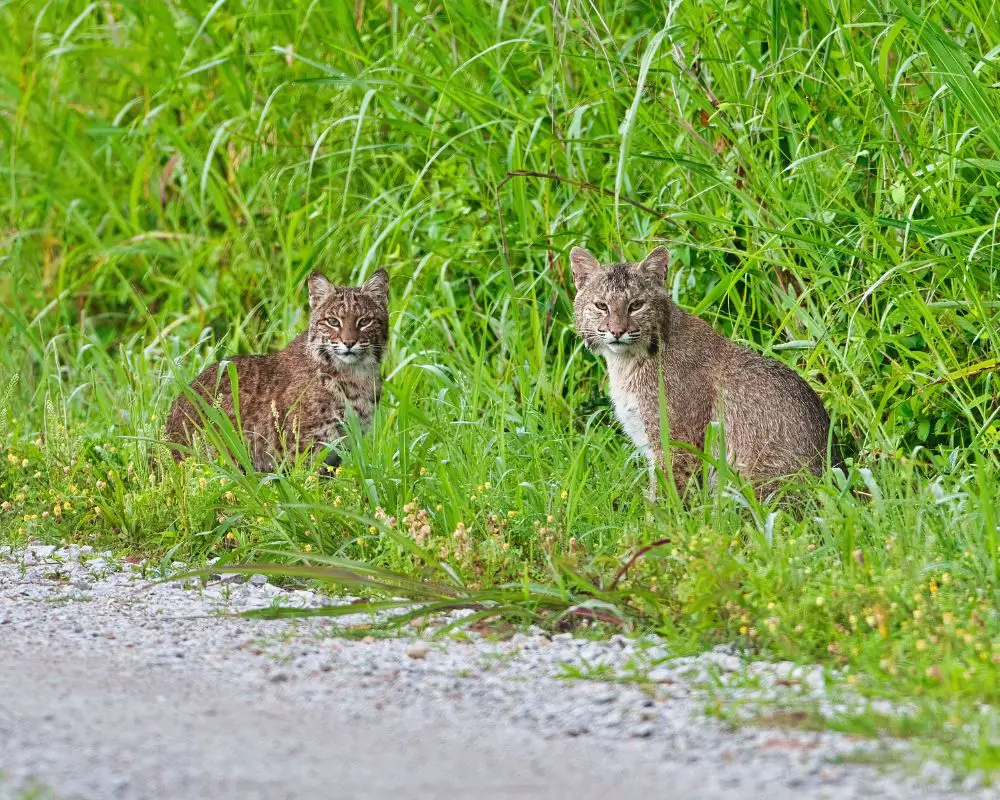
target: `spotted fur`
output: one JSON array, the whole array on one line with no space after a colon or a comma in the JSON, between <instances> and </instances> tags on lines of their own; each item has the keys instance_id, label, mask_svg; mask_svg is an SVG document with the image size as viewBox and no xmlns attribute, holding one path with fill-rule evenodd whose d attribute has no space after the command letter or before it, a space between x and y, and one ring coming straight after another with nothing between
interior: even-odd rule
<instances>
[{"instance_id":1,"label":"spotted fur","mask_svg":"<svg viewBox=\"0 0 1000 800\"><path fill-rule=\"evenodd\" d=\"M284 456L321 448L337 442L345 433L344 423L349 412L356 414L363 430L369 426L381 394L380 364L388 341L388 273L381 268L360 287L336 287L322 274L314 271L308 280L310 315L308 330L294 339L283 351L267 355L238 356L205 369L191 385L192 390L210 403L217 403L236 425L233 396L226 365L231 362L237 370L239 419L257 471L272 471ZM186 392L173 402L166 427L168 441L189 446L202 420ZM173 448L175 458L181 458L181 449Z\"/></svg>"},{"instance_id":2,"label":"spotted fur","mask_svg":"<svg viewBox=\"0 0 1000 800\"><path fill-rule=\"evenodd\" d=\"M722 422L728 464L758 485L761 494L775 487L775 481L805 469L817 473L822 469L828 445L829 419L819 398L803 379L785 365L737 345L673 303L664 288L669 256L664 247L655 248L642 262L601 265L590 252L576 246L569 257L577 290L574 305L576 330L588 348L605 357L608 368L611 398L621 426L652 467L666 467L660 429L660 386L662 381L670 439L704 449L707 428L712 421ZM675 446L669 454L675 482L682 494L701 462L697 455Z\"/></svg>"}]
</instances>

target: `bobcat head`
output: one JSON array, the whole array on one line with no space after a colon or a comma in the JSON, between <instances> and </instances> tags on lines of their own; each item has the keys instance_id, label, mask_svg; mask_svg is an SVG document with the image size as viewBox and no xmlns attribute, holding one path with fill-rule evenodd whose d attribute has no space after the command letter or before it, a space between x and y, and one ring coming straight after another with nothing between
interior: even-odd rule
<instances>
[{"instance_id":1,"label":"bobcat head","mask_svg":"<svg viewBox=\"0 0 1000 800\"><path fill-rule=\"evenodd\" d=\"M310 312L308 348L320 360L340 367L369 368L378 364L383 356L388 337L388 273L384 268L378 270L360 287L334 286L321 272L313 272L308 279Z\"/></svg>"},{"instance_id":2,"label":"bobcat head","mask_svg":"<svg viewBox=\"0 0 1000 800\"><path fill-rule=\"evenodd\" d=\"M589 251L576 246L571 250L570 259L574 281L577 291L574 304L576 330L588 348L603 355L624 356L654 356L661 345L669 314L670 301L664 285L669 257L667 250L662 246L652 250L642 262L601 265Z\"/></svg>"}]
</instances>

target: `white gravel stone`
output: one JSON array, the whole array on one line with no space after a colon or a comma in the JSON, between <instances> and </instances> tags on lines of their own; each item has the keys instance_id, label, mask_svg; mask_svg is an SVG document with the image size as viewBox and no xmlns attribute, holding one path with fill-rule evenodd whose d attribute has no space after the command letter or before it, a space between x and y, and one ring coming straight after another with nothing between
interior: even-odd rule
<instances>
[{"instance_id":1,"label":"white gravel stone","mask_svg":"<svg viewBox=\"0 0 1000 800\"><path fill-rule=\"evenodd\" d=\"M415 642L406 651L407 656L412 659L425 659L428 653L430 652L428 647L422 642Z\"/></svg>"},{"instance_id":2,"label":"white gravel stone","mask_svg":"<svg viewBox=\"0 0 1000 800\"><path fill-rule=\"evenodd\" d=\"M703 655L701 660L703 664L714 665L724 672L735 672L740 671L743 665L741 660L737 657L728 653L712 651Z\"/></svg>"}]
</instances>

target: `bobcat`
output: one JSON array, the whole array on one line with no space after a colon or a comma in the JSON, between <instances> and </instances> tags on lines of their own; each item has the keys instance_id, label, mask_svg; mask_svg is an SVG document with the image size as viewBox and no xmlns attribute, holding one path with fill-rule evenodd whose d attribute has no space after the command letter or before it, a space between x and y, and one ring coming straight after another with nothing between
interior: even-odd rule
<instances>
[{"instance_id":1,"label":"bobcat","mask_svg":"<svg viewBox=\"0 0 1000 800\"><path fill-rule=\"evenodd\" d=\"M574 303L576 330L588 348L604 356L610 378L610 394L618 420L639 451L647 457L651 468L665 466L660 427L660 386L662 381L670 438L703 451L708 424L714 420L722 423L728 464L756 485L760 497L777 486L778 479L806 469L818 474L823 468L828 442L830 421L819 398L803 379L784 365L737 345L673 303L664 288L669 257L665 247L656 247L642 262L601 265L589 251L574 246L569 256L577 292ZM700 463L699 455L675 446L670 454L673 477L679 493L683 494ZM655 499L655 481L651 482L650 497Z\"/></svg>"},{"instance_id":2,"label":"bobcat","mask_svg":"<svg viewBox=\"0 0 1000 800\"><path fill-rule=\"evenodd\" d=\"M349 409L356 413L363 429L369 426L381 394L380 364L388 338L388 273L380 268L359 288L334 286L323 274L313 271L308 280L310 318L308 330L294 339L283 351L268 355L236 356L230 360L237 372L239 419L256 471L272 471L283 456L321 448L343 437L345 416ZM190 389L210 404L216 402L236 425L234 402L226 362L207 367L193 382ZM201 417L187 393L182 393L172 404L166 427L166 439L177 444L190 444ZM339 463L333 451L327 461L328 465ZM174 446L172 455L180 461L181 451Z\"/></svg>"}]
</instances>

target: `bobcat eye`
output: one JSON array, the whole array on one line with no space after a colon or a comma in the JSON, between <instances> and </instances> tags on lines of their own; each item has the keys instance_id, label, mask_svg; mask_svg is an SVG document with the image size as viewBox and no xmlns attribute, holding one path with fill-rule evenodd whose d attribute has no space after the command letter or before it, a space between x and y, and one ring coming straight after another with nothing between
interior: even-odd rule
<instances>
[{"instance_id":1,"label":"bobcat eye","mask_svg":"<svg viewBox=\"0 0 1000 800\"><path fill-rule=\"evenodd\" d=\"M357 320L357 324L360 329L364 329L369 327L372 323L374 319L367 317L363 317Z\"/></svg>"},{"instance_id":2,"label":"bobcat eye","mask_svg":"<svg viewBox=\"0 0 1000 800\"><path fill-rule=\"evenodd\" d=\"M339 329L341 326L340 319L333 317L323 319L323 323L333 329Z\"/></svg>"},{"instance_id":3,"label":"bobcat eye","mask_svg":"<svg viewBox=\"0 0 1000 800\"><path fill-rule=\"evenodd\" d=\"M633 313L643 308L645 304L645 301L633 301L629 306L629 313Z\"/></svg>"},{"instance_id":4,"label":"bobcat eye","mask_svg":"<svg viewBox=\"0 0 1000 800\"><path fill-rule=\"evenodd\" d=\"M606 303L595 301L594 306L599 310L603 312L608 312L608 307Z\"/></svg>"}]
</instances>

